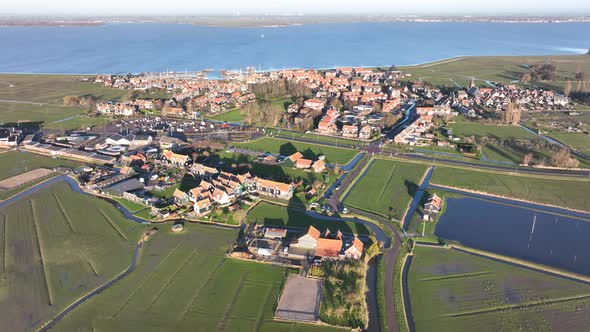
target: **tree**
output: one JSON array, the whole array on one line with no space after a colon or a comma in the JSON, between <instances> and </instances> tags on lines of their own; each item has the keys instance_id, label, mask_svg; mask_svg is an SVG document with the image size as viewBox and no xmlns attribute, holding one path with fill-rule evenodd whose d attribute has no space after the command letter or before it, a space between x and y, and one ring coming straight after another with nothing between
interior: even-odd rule
<instances>
[{"instance_id":1,"label":"tree","mask_svg":"<svg viewBox=\"0 0 590 332\"><path fill-rule=\"evenodd\" d=\"M522 74L520 80L523 83L528 84L531 80L531 75L528 71L527 73Z\"/></svg>"},{"instance_id":2,"label":"tree","mask_svg":"<svg viewBox=\"0 0 590 332\"><path fill-rule=\"evenodd\" d=\"M74 96L68 95L70 96L65 96L63 97L63 101L65 106L78 106L80 103L80 97L76 96Z\"/></svg>"},{"instance_id":3,"label":"tree","mask_svg":"<svg viewBox=\"0 0 590 332\"><path fill-rule=\"evenodd\" d=\"M338 164L335 164L333 170L335 174L340 174L341 168Z\"/></svg>"},{"instance_id":4,"label":"tree","mask_svg":"<svg viewBox=\"0 0 590 332\"><path fill-rule=\"evenodd\" d=\"M528 166L532 160L533 158L533 153L530 152L523 155L522 164L526 166Z\"/></svg>"},{"instance_id":5,"label":"tree","mask_svg":"<svg viewBox=\"0 0 590 332\"><path fill-rule=\"evenodd\" d=\"M568 79L565 83L564 91L564 95L567 97L570 95L572 87L571 81L569 80Z\"/></svg>"},{"instance_id":6,"label":"tree","mask_svg":"<svg viewBox=\"0 0 590 332\"><path fill-rule=\"evenodd\" d=\"M551 163L553 166L567 168L574 168L578 167L579 163L580 162L576 159L571 157L570 152L570 151L567 147L563 147L560 149L552 155L551 159Z\"/></svg>"},{"instance_id":7,"label":"tree","mask_svg":"<svg viewBox=\"0 0 590 332\"><path fill-rule=\"evenodd\" d=\"M367 262L371 260L374 257L379 254L380 250L380 244L378 240L376 238L374 234L371 234L369 238L369 245L365 250L365 261Z\"/></svg>"},{"instance_id":8,"label":"tree","mask_svg":"<svg viewBox=\"0 0 590 332\"><path fill-rule=\"evenodd\" d=\"M341 110L342 106L342 104L338 98L333 98L330 102L330 106L334 108L339 111Z\"/></svg>"}]
</instances>

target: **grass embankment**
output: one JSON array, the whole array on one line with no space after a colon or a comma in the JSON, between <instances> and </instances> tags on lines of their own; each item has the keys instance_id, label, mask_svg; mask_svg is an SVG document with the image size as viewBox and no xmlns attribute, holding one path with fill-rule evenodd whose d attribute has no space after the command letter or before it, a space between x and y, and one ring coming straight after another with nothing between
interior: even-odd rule
<instances>
[{"instance_id":1,"label":"grass embankment","mask_svg":"<svg viewBox=\"0 0 590 332\"><path fill-rule=\"evenodd\" d=\"M77 96L93 96L99 100L111 100L124 99L128 91L105 87L101 85L80 81L85 76L71 75L0 75L0 80L4 84L0 84L0 99L5 100L0 103L0 122L9 123L27 121L39 124L47 128L66 129L78 129L104 122L101 118L82 117L59 122L72 117L81 116L88 111L88 107L74 107L64 106L63 97L68 95Z\"/></svg>"},{"instance_id":2,"label":"grass embankment","mask_svg":"<svg viewBox=\"0 0 590 332\"><path fill-rule=\"evenodd\" d=\"M316 160L319 155L324 155L326 158L326 162L341 164L346 164L356 155L357 151L346 148L340 148L317 144L296 142L285 139L265 137L248 142L235 144L234 146L262 152L278 153L282 155L288 156L298 151L302 153L305 158Z\"/></svg>"},{"instance_id":3,"label":"grass embankment","mask_svg":"<svg viewBox=\"0 0 590 332\"><path fill-rule=\"evenodd\" d=\"M385 308L386 303L385 296L385 287L384 289L385 281L385 264L384 259L382 255L377 257L377 279L376 283L377 303L379 311L378 314L380 325L381 331L386 332L389 330L388 326L386 313Z\"/></svg>"},{"instance_id":4,"label":"grass embankment","mask_svg":"<svg viewBox=\"0 0 590 332\"><path fill-rule=\"evenodd\" d=\"M590 184L586 179L574 180L569 180L565 179L557 180L527 177L523 176L503 174L490 173L443 167L437 167L430 182L433 184L438 184L514 198L575 209L590 211L590 200L582 193L587 193L589 189Z\"/></svg>"},{"instance_id":5,"label":"grass embankment","mask_svg":"<svg viewBox=\"0 0 590 332\"><path fill-rule=\"evenodd\" d=\"M404 300L404 293L402 280L403 276L403 270L409 250L406 244L402 244L399 252L395 260L395 264L394 268L393 277L394 302L396 323L400 332L410 332L406 318L406 311L405 306L410 306Z\"/></svg>"},{"instance_id":6,"label":"grass embankment","mask_svg":"<svg viewBox=\"0 0 590 332\"><path fill-rule=\"evenodd\" d=\"M321 230L329 229L333 231L339 230L346 233L352 233L366 235L371 232L363 225L352 222L346 222L334 220L327 220L315 218L308 216L305 212L301 210L273 204L266 202L261 202L249 211L247 218L248 222L254 222L269 226L277 226L299 228L305 228L311 225Z\"/></svg>"},{"instance_id":7,"label":"grass embankment","mask_svg":"<svg viewBox=\"0 0 590 332\"><path fill-rule=\"evenodd\" d=\"M562 330L566 325L568 330L584 330L590 321L590 285L545 273L454 250L423 247L416 247L409 273L409 283L413 320L417 331L447 330L452 331L513 331L518 330L531 331Z\"/></svg>"},{"instance_id":8,"label":"grass embankment","mask_svg":"<svg viewBox=\"0 0 590 332\"><path fill-rule=\"evenodd\" d=\"M399 70L412 75L409 79L416 80L420 79L435 85L455 88L459 85L467 88L473 77L479 86L488 86L486 80L506 84L511 84L520 79L523 73L528 72L527 66L551 63L557 66L555 80L539 82L538 84L545 88L562 90L567 80L575 81L575 73L581 71L588 77L590 76L590 57L586 55L558 55L554 56L488 56L460 57L437 62L414 66L408 66L398 67Z\"/></svg>"},{"instance_id":9,"label":"grass embankment","mask_svg":"<svg viewBox=\"0 0 590 332\"><path fill-rule=\"evenodd\" d=\"M404 213L410 201L417 190L421 179L426 169L424 165L406 163L376 159L362 176L350 190L344 202L345 204L358 209L379 214L386 217L392 216L394 218L399 219Z\"/></svg>"},{"instance_id":10,"label":"grass embankment","mask_svg":"<svg viewBox=\"0 0 590 332\"><path fill-rule=\"evenodd\" d=\"M164 330L185 331L250 331L254 330L269 331L336 331L334 328L301 324L273 321L275 303L285 276L286 269L282 267L226 258L225 254L237 236L237 230L220 229L196 224L185 224L184 232L176 234L171 232L168 225L162 225L159 232L144 246L140 261L135 271L68 315L53 328L57 331L88 330L127 331L160 331Z\"/></svg>"},{"instance_id":11,"label":"grass embankment","mask_svg":"<svg viewBox=\"0 0 590 332\"><path fill-rule=\"evenodd\" d=\"M108 202L72 191L66 183L57 183L41 190L0 210L2 225L0 241L2 250L2 273L4 282L0 283L0 293L4 295L3 301L12 304L0 313L0 329L9 331L24 330L40 326L47 319L82 295L118 274L130 264L132 252L144 226L127 220Z\"/></svg>"}]
</instances>

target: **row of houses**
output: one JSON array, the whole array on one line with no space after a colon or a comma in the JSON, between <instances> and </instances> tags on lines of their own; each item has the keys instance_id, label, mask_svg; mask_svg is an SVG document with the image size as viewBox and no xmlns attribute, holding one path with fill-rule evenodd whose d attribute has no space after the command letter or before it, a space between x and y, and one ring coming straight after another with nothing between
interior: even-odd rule
<instances>
[{"instance_id":1,"label":"row of houses","mask_svg":"<svg viewBox=\"0 0 590 332\"><path fill-rule=\"evenodd\" d=\"M176 189L173 195L176 204L181 205L185 205L192 201L194 211L197 215L201 216L209 212L215 204L223 206L232 203L237 198L244 194L255 193L280 199L289 200L293 195L295 187L294 183L283 183L255 177L248 173L241 175L237 175L226 172L219 172L218 170L199 164L194 164L190 169L202 178L200 184L196 187L186 192Z\"/></svg>"},{"instance_id":2,"label":"row of houses","mask_svg":"<svg viewBox=\"0 0 590 332\"><path fill-rule=\"evenodd\" d=\"M100 103L96 104L96 111L103 115L124 116L126 117L135 115L141 110L150 110L154 108L154 104L153 101L147 100L135 100L130 102L120 103Z\"/></svg>"},{"instance_id":3,"label":"row of houses","mask_svg":"<svg viewBox=\"0 0 590 332\"><path fill-rule=\"evenodd\" d=\"M395 136L394 141L396 144L413 145L411 146L429 145L434 137L433 135L426 133L433 127L431 115L422 115L413 122L405 128L398 134Z\"/></svg>"}]
</instances>

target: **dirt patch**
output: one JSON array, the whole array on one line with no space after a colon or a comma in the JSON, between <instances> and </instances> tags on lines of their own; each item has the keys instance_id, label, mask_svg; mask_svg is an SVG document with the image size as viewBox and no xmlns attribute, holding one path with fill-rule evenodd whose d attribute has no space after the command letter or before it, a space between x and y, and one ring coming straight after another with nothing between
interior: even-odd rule
<instances>
[{"instance_id":1,"label":"dirt patch","mask_svg":"<svg viewBox=\"0 0 590 332\"><path fill-rule=\"evenodd\" d=\"M54 172L48 169L42 168L37 168L39 169L32 170L0 181L0 190L9 190L21 185L37 180L49 175Z\"/></svg>"},{"instance_id":2,"label":"dirt patch","mask_svg":"<svg viewBox=\"0 0 590 332\"><path fill-rule=\"evenodd\" d=\"M279 303L275 315L276 318L285 320L306 321L317 321L319 313L319 306L322 288L322 282L319 280L294 275L290 275L286 283L280 298Z\"/></svg>"}]
</instances>

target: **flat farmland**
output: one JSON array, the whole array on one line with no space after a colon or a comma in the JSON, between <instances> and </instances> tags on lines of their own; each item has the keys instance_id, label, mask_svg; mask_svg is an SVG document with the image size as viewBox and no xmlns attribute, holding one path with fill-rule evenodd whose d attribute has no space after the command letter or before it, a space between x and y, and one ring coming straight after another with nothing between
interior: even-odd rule
<instances>
[{"instance_id":1,"label":"flat farmland","mask_svg":"<svg viewBox=\"0 0 590 332\"><path fill-rule=\"evenodd\" d=\"M8 151L0 154L0 180L3 180L19 174L39 168L46 168L50 169L61 166L66 167L77 167L83 164L78 162L61 159L56 159L27 152L12 151Z\"/></svg>"},{"instance_id":2,"label":"flat farmland","mask_svg":"<svg viewBox=\"0 0 590 332\"><path fill-rule=\"evenodd\" d=\"M519 80L522 74L528 71L528 67L537 64L545 64L550 63L556 66L556 80L539 82L537 83L544 88L561 90L567 80L575 81L575 73L581 71L588 77L590 73L590 57L583 55L558 55L554 56L488 56L458 57L420 65L398 67L399 70L412 75L410 79L415 80L422 80L440 86L445 86L455 88L459 86L467 87L474 77L476 85L488 86L487 81L499 82L506 84L514 84L514 81Z\"/></svg>"},{"instance_id":3,"label":"flat farmland","mask_svg":"<svg viewBox=\"0 0 590 332\"><path fill-rule=\"evenodd\" d=\"M578 150L583 153L590 154L590 135L581 133L551 133L547 135L565 144L574 149Z\"/></svg>"},{"instance_id":4,"label":"flat farmland","mask_svg":"<svg viewBox=\"0 0 590 332\"><path fill-rule=\"evenodd\" d=\"M106 100L119 99L126 95L126 91L122 90L109 88L96 84L81 81L82 76L70 75L0 75L0 123L23 121L39 122L47 124L81 114L87 110L80 107L68 107L63 105L63 97L68 95L81 96L91 95L100 100Z\"/></svg>"},{"instance_id":5,"label":"flat farmland","mask_svg":"<svg viewBox=\"0 0 590 332\"><path fill-rule=\"evenodd\" d=\"M418 187L422 177L427 169L425 165L405 163L385 160L375 159L371 165L364 174L358 180L350 190L344 201L344 204L352 207L386 216L390 215L395 218L401 218Z\"/></svg>"},{"instance_id":6,"label":"flat farmland","mask_svg":"<svg viewBox=\"0 0 590 332\"><path fill-rule=\"evenodd\" d=\"M225 254L237 236L237 231L196 224L186 224L183 233L171 233L169 224L161 226L159 231L144 247L136 270L112 286L68 314L52 329L56 331L290 331L331 331L337 329L299 324L273 322L273 308L286 274L286 268L275 266L226 258Z\"/></svg>"},{"instance_id":7,"label":"flat farmland","mask_svg":"<svg viewBox=\"0 0 590 332\"><path fill-rule=\"evenodd\" d=\"M501 262L455 250L421 247L416 247L408 275L408 282L411 310L416 331L579 331L587 331L590 324L590 285L522 267Z\"/></svg>"},{"instance_id":8,"label":"flat farmland","mask_svg":"<svg viewBox=\"0 0 590 332\"><path fill-rule=\"evenodd\" d=\"M263 137L246 143L240 143L235 145L236 147L245 148L257 151L264 152L278 153L282 155L288 156L298 151L302 153L307 158L314 160L316 160L319 155L325 155L326 161L330 163L345 164L349 162L357 153L357 151L352 149L327 146L319 144L302 143L278 138Z\"/></svg>"},{"instance_id":9,"label":"flat farmland","mask_svg":"<svg viewBox=\"0 0 590 332\"><path fill-rule=\"evenodd\" d=\"M518 126L512 126L490 125L468 122L456 122L448 125L453 131L453 135L459 137L473 136L480 137L495 137L503 139L532 139L537 137L537 136Z\"/></svg>"},{"instance_id":10,"label":"flat farmland","mask_svg":"<svg viewBox=\"0 0 590 332\"><path fill-rule=\"evenodd\" d=\"M2 269L0 281L0 330L13 331L32 330L38 327L74 300L120 273L130 264L133 251L144 226L126 220L121 213L110 204L102 200L74 192L66 183L60 182L45 188L21 200L0 209L0 228L2 233L0 239Z\"/></svg>"},{"instance_id":11,"label":"flat farmland","mask_svg":"<svg viewBox=\"0 0 590 332\"><path fill-rule=\"evenodd\" d=\"M522 176L503 174L490 173L444 167L436 167L430 182L433 184L438 184L514 198L555 205L570 208L590 211L590 202L584 193L589 193L590 183L586 180L576 180L560 179L560 180L536 178Z\"/></svg>"}]
</instances>

